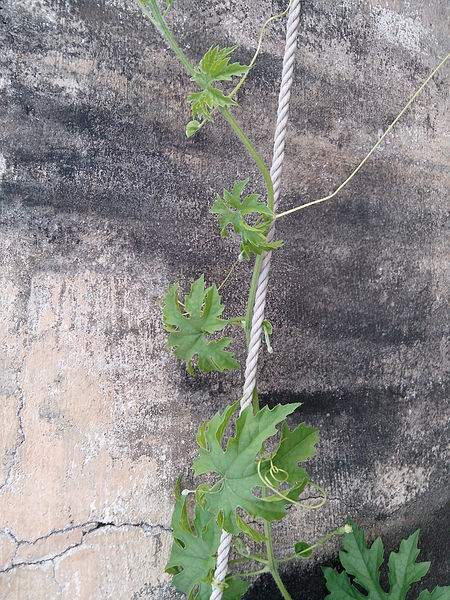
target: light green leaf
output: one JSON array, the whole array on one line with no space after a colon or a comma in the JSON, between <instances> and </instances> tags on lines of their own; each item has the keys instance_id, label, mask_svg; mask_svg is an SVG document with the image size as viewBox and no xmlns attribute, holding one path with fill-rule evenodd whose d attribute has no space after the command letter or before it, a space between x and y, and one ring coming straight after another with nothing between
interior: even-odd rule
<instances>
[{"instance_id":1,"label":"light green leaf","mask_svg":"<svg viewBox=\"0 0 450 600\"><path fill-rule=\"evenodd\" d=\"M238 368L238 364L234 358L232 353L223 349L231 343L231 338L225 337L217 341L209 341L205 335L220 331L227 325L229 321L219 318L225 308L220 302L220 298L215 284L205 290L204 276L202 275L191 287L189 295L185 296L185 314L181 310L177 294L178 284L169 287L168 293L165 298L165 304L163 312L163 320L165 328L169 332L168 347L173 347L175 356L180 359L186 361L189 373L193 374L192 359L196 354L198 357L198 370L204 372L217 371L221 372Z\"/></svg>"},{"instance_id":2,"label":"light green leaf","mask_svg":"<svg viewBox=\"0 0 450 600\"><path fill-rule=\"evenodd\" d=\"M187 124L186 129L186 136L189 138L193 136L199 130L201 125L199 121L195 120L192 120Z\"/></svg>"},{"instance_id":3,"label":"light green leaf","mask_svg":"<svg viewBox=\"0 0 450 600\"><path fill-rule=\"evenodd\" d=\"M259 201L260 196L256 194L250 194L241 201L241 196L248 181L247 179L235 184L231 192L224 190L223 199L218 195L211 209L210 213L219 215L219 221L222 237L228 237L228 226L231 225L235 233L241 236L240 249L243 257L248 261L251 253L260 254L265 251L269 251L281 247L282 241L267 243L267 234L274 215L267 205ZM250 215L259 217L254 225L250 225L246 219Z\"/></svg>"},{"instance_id":4,"label":"light green leaf","mask_svg":"<svg viewBox=\"0 0 450 600\"><path fill-rule=\"evenodd\" d=\"M266 345L268 353L271 354L273 353L273 349L271 345L270 338L273 332L273 328L272 325L269 320L265 319L264 318L262 326L265 339Z\"/></svg>"},{"instance_id":5,"label":"light green leaf","mask_svg":"<svg viewBox=\"0 0 450 600\"><path fill-rule=\"evenodd\" d=\"M281 519L286 513L283 500L268 502L256 496L252 491L264 485L258 475L256 458L264 441L277 433L276 425L282 421L297 408L298 404L278 405L271 410L266 406L254 415L250 406L243 411L236 422L236 434L229 439L225 452L222 448L223 423L229 416L231 407L222 414L217 413L208 424L202 435L198 458L194 462L194 471L196 476L207 473L219 474L220 479L208 492L202 491L201 500L206 509L220 519L224 529L236 535L241 531L236 516L236 511L239 506L252 517L260 517L270 521ZM269 460L263 463L263 471L267 472ZM203 442L208 446L203 448Z\"/></svg>"},{"instance_id":6,"label":"light green leaf","mask_svg":"<svg viewBox=\"0 0 450 600\"><path fill-rule=\"evenodd\" d=\"M216 45L208 50L200 62L198 67L195 68L195 73L190 80L199 83L202 87L206 87L217 81L229 81L234 77L240 77L248 71L248 67L237 62L230 64L230 55L236 50L237 46L221 49Z\"/></svg>"},{"instance_id":7,"label":"light green leaf","mask_svg":"<svg viewBox=\"0 0 450 600\"><path fill-rule=\"evenodd\" d=\"M213 85L217 81L229 81L234 77L239 77L248 71L248 67L235 62L230 64L230 56L237 46L221 49L217 45L209 49L199 63L191 80L201 85L202 91L189 94L188 101L191 105L194 120L198 118L208 121L212 121L211 111L217 107L236 106L237 104L233 99L227 96L219 89Z\"/></svg>"},{"instance_id":8,"label":"light green leaf","mask_svg":"<svg viewBox=\"0 0 450 600\"><path fill-rule=\"evenodd\" d=\"M198 118L208 121L212 121L212 117L210 113L211 110L216 107L236 106L236 102L227 96L220 90L216 88L210 87L209 88L200 92L193 92L188 95L188 101L191 105L193 118L195 120Z\"/></svg>"}]
</instances>

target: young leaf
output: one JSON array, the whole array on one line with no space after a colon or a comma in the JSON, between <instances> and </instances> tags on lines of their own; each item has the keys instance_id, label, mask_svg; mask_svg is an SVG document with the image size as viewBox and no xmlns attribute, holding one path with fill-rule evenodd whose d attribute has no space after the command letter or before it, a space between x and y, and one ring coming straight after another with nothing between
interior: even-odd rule
<instances>
[{"instance_id":1,"label":"young leaf","mask_svg":"<svg viewBox=\"0 0 450 600\"><path fill-rule=\"evenodd\" d=\"M312 549L310 548L310 544L304 541L300 541L302 542L297 542L295 545L295 554L302 558L309 558L312 554Z\"/></svg>"},{"instance_id":2,"label":"young leaf","mask_svg":"<svg viewBox=\"0 0 450 600\"><path fill-rule=\"evenodd\" d=\"M188 102L191 104L193 119L201 118L207 121L212 121L212 117L210 111L217 106L220 107L235 106L236 102L227 96L220 90L216 88L211 87L201 92L193 92L188 95Z\"/></svg>"},{"instance_id":3,"label":"young leaf","mask_svg":"<svg viewBox=\"0 0 450 600\"><path fill-rule=\"evenodd\" d=\"M218 195L211 209L210 213L219 215L219 221L222 237L228 237L227 227L231 225L235 233L241 236L240 250L245 259L249 260L251 252L255 254L260 254L265 251L269 251L281 247L282 241L268 243L266 238L274 215L267 205L259 201L259 194L250 194L241 201L241 197L244 187L248 184L248 179L235 184L231 192L224 190L223 199ZM245 218L250 215L260 216L256 225L250 225Z\"/></svg>"},{"instance_id":4,"label":"young leaf","mask_svg":"<svg viewBox=\"0 0 450 600\"><path fill-rule=\"evenodd\" d=\"M224 350L231 342L231 338L224 337L217 341L209 341L205 335L220 331L227 325L229 321L219 318L225 308L220 302L220 298L215 284L205 290L204 276L202 275L191 287L190 294L185 296L185 314L181 311L177 295L178 284L169 287L165 300L163 315L164 326L169 333L168 342L168 347L173 347L175 356L180 359L185 360L190 374L193 376L192 359L196 354L198 358L198 370L204 372L217 371L221 372L238 368L238 364L234 358L232 353Z\"/></svg>"},{"instance_id":5,"label":"young leaf","mask_svg":"<svg viewBox=\"0 0 450 600\"><path fill-rule=\"evenodd\" d=\"M260 517L270 521L281 519L286 513L283 500L275 502L268 502L254 495L253 490L264 485L258 475L256 458L264 441L277 433L276 425L282 421L300 405L299 404L279 405L270 410L267 406L253 415L251 406L247 407L237 419L235 436L230 438L225 451L221 447L224 419L229 418L229 409L222 415L218 412L202 431L198 457L194 462L194 471L196 476L206 473L216 473L222 478L207 492L203 490L201 499L206 509L217 517L225 530L237 535L241 530L236 515L237 507L241 508L253 517ZM264 461L263 470L267 471L269 461Z\"/></svg>"},{"instance_id":6,"label":"young leaf","mask_svg":"<svg viewBox=\"0 0 450 600\"><path fill-rule=\"evenodd\" d=\"M388 562L390 591L386 594L381 587L379 570L383 561L383 545L381 539L377 538L370 548L367 547L363 530L358 530L355 524L351 522L352 532L345 535L343 541L344 550L339 553L340 560L345 571L339 574L336 569L324 568L323 571L326 578L326 585L330 593L325 600L339 600L354 599L361 600L367 597L354 586L349 577L353 576L355 583L368 592L368 597L374 600L405 600L412 583L419 581L424 577L430 566L429 562L415 563L419 553L417 546L419 530L412 534L408 539L401 542L399 552L391 554ZM423 592L419 599L425 600L434 597L426 595L430 592ZM444 588L437 588L433 593L439 594ZM435 598L441 598L437 594Z\"/></svg>"},{"instance_id":7,"label":"young leaf","mask_svg":"<svg viewBox=\"0 0 450 600\"><path fill-rule=\"evenodd\" d=\"M265 341L268 353L271 354L273 353L273 349L271 345L270 338L273 332L273 328L272 325L269 320L265 319L263 321L262 327L265 338Z\"/></svg>"},{"instance_id":8,"label":"young leaf","mask_svg":"<svg viewBox=\"0 0 450 600\"><path fill-rule=\"evenodd\" d=\"M200 62L198 67L195 68L195 75L190 79L205 87L216 81L230 81L235 76L240 77L248 71L248 67L237 62L230 64L230 55L236 50L237 46L221 49L216 45L208 50Z\"/></svg>"},{"instance_id":9,"label":"young leaf","mask_svg":"<svg viewBox=\"0 0 450 600\"><path fill-rule=\"evenodd\" d=\"M189 138L193 136L200 128L200 122L196 120L192 120L187 124L186 129L186 136Z\"/></svg>"},{"instance_id":10,"label":"young leaf","mask_svg":"<svg viewBox=\"0 0 450 600\"><path fill-rule=\"evenodd\" d=\"M217 46L210 48L195 69L195 74L191 77L191 81L198 83L202 88L201 92L191 93L188 97L188 101L192 106L192 112L194 120L198 117L207 121L213 120L210 113L215 107L235 106L237 103L212 84L217 81L229 81L235 76L239 77L248 71L248 67L237 63L230 63L230 56L237 46L221 49Z\"/></svg>"}]
</instances>

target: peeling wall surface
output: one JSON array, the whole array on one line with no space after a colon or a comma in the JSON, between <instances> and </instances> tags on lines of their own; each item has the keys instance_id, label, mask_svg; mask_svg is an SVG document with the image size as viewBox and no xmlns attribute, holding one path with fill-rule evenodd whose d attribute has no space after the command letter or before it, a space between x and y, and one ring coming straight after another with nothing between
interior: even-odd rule
<instances>
[{"instance_id":1,"label":"peeling wall surface","mask_svg":"<svg viewBox=\"0 0 450 600\"><path fill-rule=\"evenodd\" d=\"M131 0L3 0L0 11L0 182L0 600L170 599L178 597L163 571L170 552L170 523L176 477L181 473L188 488L195 485L190 466L196 452L194 438L198 425L238 397L244 373L191 377L166 349L159 302L169 283L178 280L183 290L204 271L208 281L220 282L239 252L236 238L223 239L209 209L217 192L248 176L254 191L265 189L256 169L220 117L191 141L184 136L189 113L185 98L194 85ZM258 383L262 403L303 402L290 424L303 421L320 429L318 454L308 467L312 479L325 487L330 497L323 511L295 512L274 528L276 553L288 554L295 540L314 540L352 517L366 529L370 539L383 534L386 553L397 547L401 538L420 526L421 559L433 561L424 585L447 584L448 478L447 434L449 363L448 311L449 69L446 65L351 184L334 200L277 222L285 246L274 255L267 314L274 326L273 355L262 352ZM282 210L330 193L355 167L403 105L447 52L450 8L447 0L304 0L281 204ZM169 21L178 40L192 61L198 61L209 46L239 44L236 59L249 62L263 21L286 4L280 1L176 0ZM242 108L235 113L266 161L270 162L286 24L278 22L268 30L261 56L239 97ZM320 600L326 595L319 563L336 564L337 543L323 546L314 559L287 566L281 573L294 599ZM228 317L244 312L252 267L242 263L222 293ZM273 583L262 576L247 593L247 599L279 598ZM238 333L232 347L243 364L245 360L244 338Z\"/></svg>"}]
</instances>

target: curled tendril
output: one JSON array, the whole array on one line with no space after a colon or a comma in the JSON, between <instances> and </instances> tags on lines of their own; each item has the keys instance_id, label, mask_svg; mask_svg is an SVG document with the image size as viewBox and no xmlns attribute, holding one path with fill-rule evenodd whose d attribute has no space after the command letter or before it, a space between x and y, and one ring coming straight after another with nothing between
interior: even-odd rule
<instances>
[{"instance_id":1,"label":"curled tendril","mask_svg":"<svg viewBox=\"0 0 450 600\"><path fill-rule=\"evenodd\" d=\"M266 486L277 495L289 503L300 507L301 508L309 510L318 510L327 502L327 495L324 489L319 485L309 481L308 485L318 490L323 496L323 498L319 504L315 505L307 505L290 498L275 487L271 482L268 476L261 473L261 467L262 459L260 459L257 464L257 469L259 478L264 484ZM270 465L269 473L272 478L279 483L285 483L290 475L283 469L278 468L273 462L272 458L270 458ZM277 478L278 473L284 473L286 477L282 479ZM265 501L271 501L269 496Z\"/></svg>"},{"instance_id":2,"label":"curled tendril","mask_svg":"<svg viewBox=\"0 0 450 600\"><path fill-rule=\"evenodd\" d=\"M280 468L273 464L273 461L274 460L270 459L271 466L269 471L272 478L279 483L283 483L287 481L289 477L289 476L288 472L283 469ZM284 477L280 479L280 478L277 477L278 473L283 473Z\"/></svg>"}]
</instances>

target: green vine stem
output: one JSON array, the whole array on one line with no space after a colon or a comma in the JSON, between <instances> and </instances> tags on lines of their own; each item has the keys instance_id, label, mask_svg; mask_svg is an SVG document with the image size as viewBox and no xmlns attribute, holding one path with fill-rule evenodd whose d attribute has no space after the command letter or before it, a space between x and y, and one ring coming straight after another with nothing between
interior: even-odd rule
<instances>
[{"instance_id":1,"label":"green vine stem","mask_svg":"<svg viewBox=\"0 0 450 600\"><path fill-rule=\"evenodd\" d=\"M278 564L286 563L297 559L302 558L302 554L308 553L312 550L324 544L331 539L336 536L351 533L352 529L351 525L345 525L333 531L326 535L315 543L305 548L301 551L297 553L281 559L277 559L275 562Z\"/></svg>"},{"instance_id":2,"label":"green vine stem","mask_svg":"<svg viewBox=\"0 0 450 600\"><path fill-rule=\"evenodd\" d=\"M273 212L274 206L274 195L272 182L269 171L256 149L229 111L227 107L221 107L220 111L251 156L262 175L266 184L267 190L267 205ZM140 5L146 14L164 37L166 38L171 48L191 75L195 73L194 69L172 35L163 16L160 11L155 0L148 0L153 12L148 11L144 3L141 0ZM247 305L245 331L246 330L247 346L250 338L251 321L257 285L262 263L262 255L257 255L255 262Z\"/></svg>"},{"instance_id":3,"label":"green vine stem","mask_svg":"<svg viewBox=\"0 0 450 600\"><path fill-rule=\"evenodd\" d=\"M267 539L266 544L268 559L268 568L270 572L275 580L280 591L282 595L285 600L293 600L284 585L279 574L274 556L271 529L270 523L264 520L264 528L265 536Z\"/></svg>"}]
</instances>

